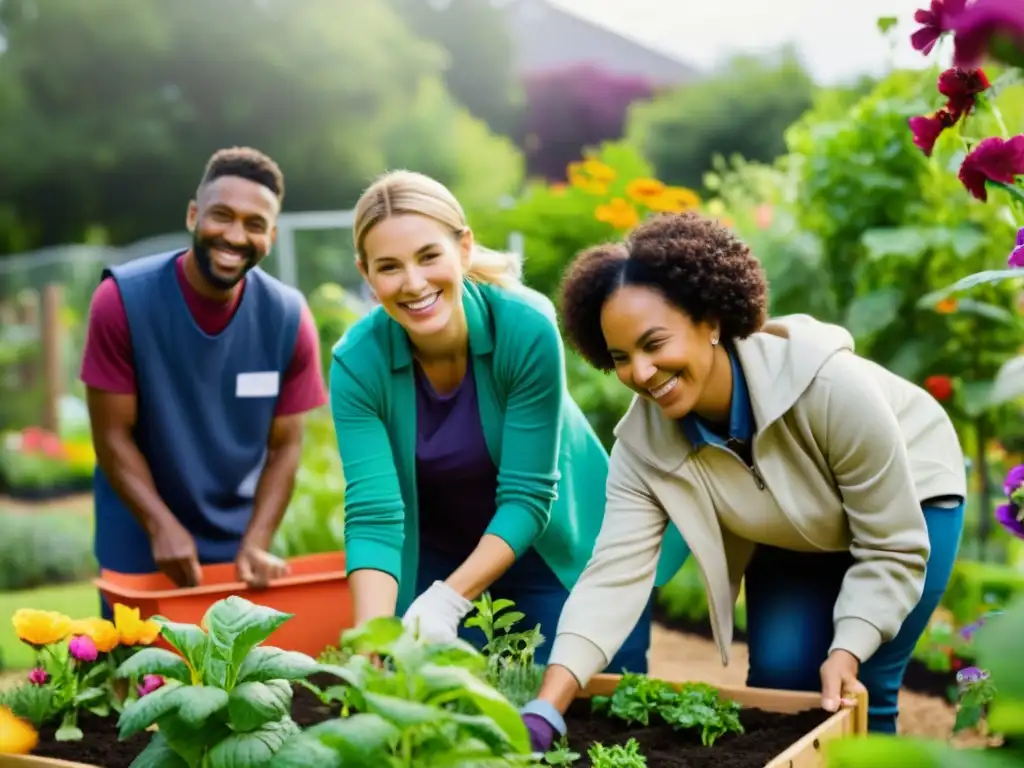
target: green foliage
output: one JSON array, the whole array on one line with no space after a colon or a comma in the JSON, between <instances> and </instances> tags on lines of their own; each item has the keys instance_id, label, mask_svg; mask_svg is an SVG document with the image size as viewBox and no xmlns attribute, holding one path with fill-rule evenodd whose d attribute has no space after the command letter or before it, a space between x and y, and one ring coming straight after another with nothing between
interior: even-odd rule
<instances>
[{"instance_id":1,"label":"green foliage","mask_svg":"<svg viewBox=\"0 0 1024 768\"><path fill-rule=\"evenodd\" d=\"M699 730L703 745L711 747L723 734L744 732L739 716L741 708L736 701L722 700L714 687L701 683L688 683L677 689L668 683L639 674L628 673L623 675L610 697L596 696L591 700L592 711L605 714L628 724L650 725L653 717L659 718L676 730Z\"/></svg>"},{"instance_id":2,"label":"green foliage","mask_svg":"<svg viewBox=\"0 0 1024 768\"><path fill-rule=\"evenodd\" d=\"M958 624L963 625L973 622L994 611L1003 609L1010 603L1024 594L1024 573L1010 567L993 563L975 562L961 559L955 563L947 589L943 596L942 605L950 611Z\"/></svg>"},{"instance_id":3,"label":"green foliage","mask_svg":"<svg viewBox=\"0 0 1024 768\"><path fill-rule=\"evenodd\" d=\"M66 583L95 576L97 568L92 549L92 523L88 515L53 512L13 513L0 511L0 528L4 532L0 537L0 592L27 589L47 584Z\"/></svg>"},{"instance_id":4,"label":"green foliage","mask_svg":"<svg viewBox=\"0 0 1024 768\"><path fill-rule=\"evenodd\" d=\"M631 736L624 745L614 745L610 747L606 747L600 743L593 744L587 752L593 768L645 768L647 761L645 756L640 753L639 743Z\"/></svg>"},{"instance_id":5,"label":"green foliage","mask_svg":"<svg viewBox=\"0 0 1024 768\"><path fill-rule=\"evenodd\" d=\"M631 111L626 136L629 141L635 143L652 162L659 178L666 182L699 188L716 155L741 156L751 161L770 162L786 151L784 136L786 128L811 106L815 85L793 50L785 48L770 60L743 56L735 58L722 70L648 102L635 104Z\"/></svg>"},{"instance_id":6,"label":"green foliage","mask_svg":"<svg viewBox=\"0 0 1024 768\"><path fill-rule=\"evenodd\" d=\"M487 639L482 652L487 658L487 681L519 708L535 698L540 689L545 667L534 663L536 649L544 643L539 623L530 631L514 631L514 626L526 617L523 613L513 610L515 602L505 599L492 600L489 593L485 592L473 605L475 610L464 622L466 627L478 627Z\"/></svg>"},{"instance_id":7,"label":"green foliage","mask_svg":"<svg viewBox=\"0 0 1024 768\"><path fill-rule=\"evenodd\" d=\"M423 768L436 765L485 765L498 767L523 764L530 753L529 736L516 707L482 679L486 668L485 658L462 640L446 644L424 644L404 628L399 618L384 616L342 634L340 650L349 658L342 666L321 666L347 683L326 693L342 701L344 717L318 724L291 738L270 764L268 768L306 768L312 755L323 765L350 768ZM369 655L382 660L379 666L369 659Z\"/></svg>"},{"instance_id":8,"label":"green foliage","mask_svg":"<svg viewBox=\"0 0 1024 768\"><path fill-rule=\"evenodd\" d=\"M569 748L567 738L563 736L553 745L552 749L544 754L544 764L551 766L567 766L571 765L579 760L581 755Z\"/></svg>"},{"instance_id":9,"label":"green foliage","mask_svg":"<svg viewBox=\"0 0 1024 768\"><path fill-rule=\"evenodd\" d=\"M300 730L291 719L292 681L299 681L316 672L329 671L304 654L259 645L292 616L233 595L212 605L203 618L203 628L153 617L161 626L162 636L178 653L155 647L143 649L124 662L117 670L118 676L138 678L151 673L165 677L165 685L127 705L118 720L120 739L125 739L155 724L160 728L136 763L157 768L229 768L240 765L250 768L266 767L286 739Z\"/></svg>"}]
</instances>

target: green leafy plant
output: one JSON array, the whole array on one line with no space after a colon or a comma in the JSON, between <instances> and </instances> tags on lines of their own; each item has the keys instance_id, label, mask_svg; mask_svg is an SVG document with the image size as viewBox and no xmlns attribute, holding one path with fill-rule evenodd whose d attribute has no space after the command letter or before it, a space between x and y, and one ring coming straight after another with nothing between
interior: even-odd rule
<instances>
[{"instance_id":1,"label":"green leafy plant","mask_svg":"<svg viewBox=\"0 0 1024 768\"><path fill-rule=\"evenodd\" d=\"M988 673L981 670L976 667L969 667L957 673L957 677L959 684L957 713L953 729L954 733L979 726L985 718L989 706L995 697L996 689Z\"/></svg>"},{"instance_id":2,"label":"green leafy plant","mask_svg":"<svg viewBox=\"0 0 1024 768\"><path fill-rule=\"evenodd\" d=\"M739 716L741 708L738 702L720 699L719 692L714 687L701 683L688 683L677 689L669 683L639 674L629 673L623 675L611 696L594 696L591 701L591 710L631 724L650 725L652 717L658 717L676 730L700 729L702 744L710 747L722 736L730 732L739 734L744 732Z\"/></svg>"},{"instance_id":3,"label":"green leafy plant","mask_svg":"<svg viewBox=\"0 0 1024 768\"><path fill-rule=\"evenodd\" d=\"M595 743L589 748L588 753L593 768L644 768L648 765L646 758L639 750L639 745L635 738L630 738L625 745L615 745L607 748L600 743Z\"/></svg>"},{"instance_id":4,"label":"green leafy plant","mask_svg":"<svg viewBox=\"0 0 1024 768\"><path fill-rule=\"evenodd\" d=\"M178 653L153 647L140 650L117 669L118 677L163 676L165 685L127 705L119 718L119 736L123 740L156 724L158 732L133 764L138 768L263 768L288 737L300 730L290 717L293 690L290 684L318 671L331 671L304 654L259 645L293 615L255 604L235 595L212 604L199 627L152 617L161 627L162 636Z\"/></svg>"},{"instance_id":5,"label":"green leafy plant","mask_svg":"<svg viewBox=\"0 0 1024 768\"><path fill-rule=\"evenodd\" d=\"M544 672L544 667L534 662L536 650L544 641L539 624L527 631L515 631L514 626L525 618L524 613L514 610L514 601L503 599L492 600L488 592L473 603L475 610L465 621L466 627L479 627L487 641L482 651L487 659L487 680L515 704L520 707L534 698L539 690Z\"/></svg>"},{"instance_id":6,"label":"green leafy plant","mask_svg":"<svg viewBox=\"0 0 1024 768\"><path fill-rule=\"evenodd\" d=\"M344 680L345 685L325 692L343 703L342 717L314 726L290 738L272 760L268 768L304 768L314 763L327 768L420 768L445 765L507 766L528 764L532 758L528 733L515 705L484 680L487 662L483 655L462 640L444 644L425 644L403 628L400 618L383 616L342 634L340 652L350 655L344 665L320 667Z\"/></svg>"},{"instance_id":7,"label":"green leafy plant","mask_svg":"<svg viewBox=\"0 0 1024 768\"><path fill-rule=\"evenodd\" d=\"M543 757L544 764L551 766L568 766L580 760L581 754L570 749L566 737L563 736L560 740L553 745L552 749L545 753Z\"/></svg>"}]
</instances>

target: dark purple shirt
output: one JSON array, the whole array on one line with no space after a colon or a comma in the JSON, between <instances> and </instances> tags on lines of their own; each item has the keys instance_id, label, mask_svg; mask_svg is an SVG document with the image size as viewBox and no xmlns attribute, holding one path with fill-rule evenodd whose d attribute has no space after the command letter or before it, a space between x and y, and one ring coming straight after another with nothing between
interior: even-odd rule
<instances>
[{"instance_id":1,"label":"dark purple shirt","mask_svg":"<svg viewBox=\"0 0 1024 768\"><path fill-rule=\"evenodd\" d=\"M422 545L436 551L462 558L468 556L479 542L496 511L497 469L487 448L480 416L475 380L471 364L457 389L444 397L436 393L420 366L416 363L417 431L416 455L420 537Z\"/></svg>"}]
</instances>

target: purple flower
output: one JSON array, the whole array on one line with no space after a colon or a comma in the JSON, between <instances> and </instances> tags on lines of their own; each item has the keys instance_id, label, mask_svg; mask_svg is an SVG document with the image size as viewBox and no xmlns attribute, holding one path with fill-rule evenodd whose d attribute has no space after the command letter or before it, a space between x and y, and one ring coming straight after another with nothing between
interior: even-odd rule
<instances>
[{"instance_id":1,"label":"purple flower","mask_svg":"<svg viewBox=\"0 0 1024 768\"><path fill-rule=\"evenodd\" d=\"M70 640L69 645L69 651L72 657L81 662L91 662L96 660L98 653L95 643L88 635L77 635Z\"/></svg>"},{"instance_id":2,"label":"purple flower","mask_svg":"<svg viewBox=\"0 0 1024 768\"><path fill-rule=\"evenodd\" d=\"M1019 538L1024 539L1024 520L1019 510L1012 504L1002 504L997 507L995 511L995 519L1010 533Z\"/></svg>"},{"instance_id":3,"label":"purple flower","mask_svg":"<svg viewBox=\"0 0 1024 768\"><path fill-rule=\"evenodd\" d=\"M956 676L957 682L964 683L972 683L979 682L988 678L990 674L975 666L971 666L959 671Z\"/></svg>"},{"instance_id":4,"label":"purple flower","mask_svg":"<svg viewBox=\"0 0 1024 768\"><path fill-rule=\"evenodd\" d=\"M155 691L162 687L165 683L164 677L157 675L150 674L144 676L142 682L136 686L140 698Z\"/></svg>"},{"instance_id":5,"label":"purple flower","mask_svg":"<svg viewBox=\"0 0 1024 768\"><path fill-rule=\"evenodd\" d=\"M995 49L1005 46L1006 51L1024 52L1024 5L1018 0L976 0L948 21L955 34L954 45L954 67L972 68L978 65L987 53L997 53L997 58L1002 58Z\"/></svg>"},{"instance_id":6,"label":"purple flower","mask_svg":"<svg viewBox=\"0 0 1024 768\"><path fill-rule=\"evenodd\" d=\"M1024 226L1018 232L1016 240L1016 246L1009 256L1008 265L1014 267L1024 267Z\"/></svg>"},{"instance_id":7,"label":"purple flower","mask_svg":"<svg viewBox=\"0 0 1024 768\"><path fill-rule=\"evenodd\" d=\"M962 627L959 633L962 639L969 642L973 639L974 634L984 625L985 621L984 617Z\"/></svg>"},{"instance_id":8,"label":"purple flower","mask_svg":"<svg viewBox=\"0 0 1024 768\"><path fill-rule=\"evenodd\" d=\"M1008 497L1012 495L1021 485L1024 485L1024 465L1015 465L1008 473L1005 479L1003 488L1004 494Z\"/></svg>"},{"instance_id":9,"label":"purple flower","mask_svg":"<svg viewBox=\"0 0 1024 768\"><path fill-rule=\"evenodd\" d=\"M47 683L49 679L48 673L42 667L35 667L29 672L28 679L31 685L41 686Z\"/></svg>"}]
</instances>

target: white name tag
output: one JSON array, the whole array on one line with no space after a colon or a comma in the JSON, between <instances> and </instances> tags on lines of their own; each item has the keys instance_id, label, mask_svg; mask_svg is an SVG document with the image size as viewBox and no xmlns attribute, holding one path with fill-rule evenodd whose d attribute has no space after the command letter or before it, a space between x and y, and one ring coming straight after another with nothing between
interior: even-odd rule
<instances>
[{"instance_id":1,"label":"white name tag","mask_svg":"<svg viewBox=\"0 0 1024 768\"><path fill-rule=\"evenodd\" d=\"M265 372L250 372L238 374L236 384L236 397L245 398L273 397L279 394L279 371L267 371Z\"/></svg>"}]
</instances>

